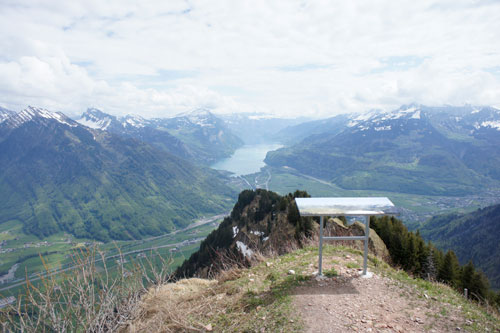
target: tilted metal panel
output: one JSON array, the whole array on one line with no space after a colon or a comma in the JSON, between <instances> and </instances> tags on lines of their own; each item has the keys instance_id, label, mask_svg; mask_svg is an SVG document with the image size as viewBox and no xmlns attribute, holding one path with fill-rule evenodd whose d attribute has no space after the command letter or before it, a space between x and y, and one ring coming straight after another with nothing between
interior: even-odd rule
<instances>
[{"instance_id":1,"label":"tilted metal panel","mask_svg":"<svg viewBox=\"0 0 500 333\"><path fill-rule=\"evenodd\" d=\"M296 198L295 200L301 216L346 216L379 215L395 215L399 213L393 203L386 197L320 197L318 198Z\"/></svg>"}]
</instances>

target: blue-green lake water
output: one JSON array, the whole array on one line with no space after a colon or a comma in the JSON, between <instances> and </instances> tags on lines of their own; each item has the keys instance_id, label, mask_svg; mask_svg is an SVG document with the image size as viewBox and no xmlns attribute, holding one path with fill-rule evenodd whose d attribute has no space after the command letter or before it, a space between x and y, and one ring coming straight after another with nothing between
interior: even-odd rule
<instances>
[{"instance_id":1,"label":"blue-green lake water","mask_svg":"<svg viewBox=\"0 0 500 333\"><path fill-rule=\"evenodd\" d=\"M265 166L264 160L267 153L269 151L275 150L283 146L279 144L258 144L254 145L246 145L236 150L232 156L216 163L211 166L214 169L230 171L236 175L236 176L249 174L259 172L261 168Z\"/></svg>"}]
</instances>

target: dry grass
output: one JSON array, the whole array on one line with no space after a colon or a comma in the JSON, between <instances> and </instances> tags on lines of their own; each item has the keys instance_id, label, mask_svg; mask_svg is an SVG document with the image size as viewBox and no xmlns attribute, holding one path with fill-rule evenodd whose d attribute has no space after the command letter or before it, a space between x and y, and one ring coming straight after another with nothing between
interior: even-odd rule
<instances>
[{"instance_id":1,"label":"dry grass","mask_svg":"<svg viewBox=\"0 0 500 333\"><path fill-rule=\"evenodd\" d=\"M141 297L151 285L159 285L167 282L170 277L166 269L171 265L171 261L159 257L164 264L157 266L147 258L134 262L134 266L125 268L121 259L116 269L109 270L104 255L95 248L81 250L74 255L74 269L58 275L52 274L47 267L39 282L35 284L28 281L25 294L19 296L17 303L1 312L0 317L4 331L35 332L102 332L115 331L129 321L137 310Z\"/></svg>"},{"instance_id":2,"label":"dry grass","mask_svg":"<svg viewBox=\"0 0 500 333\"><path fill-rule=\"evenodd\" d=\"M288 275L285 271L278 273L273 273L277 265L284 269L289 264L279 265L280 258L267 259L271 261L264 261L249 269L234 266L226 271L222 271L214 280L191 278L153 288L142 298L140 309L135 318L121 331L130 332L199 332L208 331L227 332L256 331L296 331L301 329L301 323L296 314L292 313L291 300L288 290L307 278L301 275Z\"/></svg>"}]
</instances>

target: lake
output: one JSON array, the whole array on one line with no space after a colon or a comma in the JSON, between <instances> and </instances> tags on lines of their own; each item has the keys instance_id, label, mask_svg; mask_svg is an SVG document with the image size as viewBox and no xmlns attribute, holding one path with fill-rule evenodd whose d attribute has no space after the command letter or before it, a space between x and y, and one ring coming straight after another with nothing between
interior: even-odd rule
<instances>
[{"instance_id":1,"label":"lake","mask_svg":"<svg viewBox=\"0 0 500 333\"><path fill-rule=\"evenodd\" d=\"M235 174L236 176L249 174L259 172L261 168L265 166L264 160L268 151L271 151L283 147L281 144L256 144L254 145L246 145L236 150L234 154L230 157L222 160L212 165L211 168L219 170L226 170Z\"/></svg>"}]
</instances>

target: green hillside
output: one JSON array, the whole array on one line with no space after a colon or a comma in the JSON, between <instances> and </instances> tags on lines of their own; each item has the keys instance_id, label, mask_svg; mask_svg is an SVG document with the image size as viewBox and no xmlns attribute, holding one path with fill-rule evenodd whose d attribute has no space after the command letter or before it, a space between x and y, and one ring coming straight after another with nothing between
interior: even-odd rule
<instances>
[{"instance_id":1,"label":"green hillside","mask_svg":"<svg viewBox=\"0 0 500 333\"><path fill-rule=\"evenodd\" d=\"M198 168L181 159L133 139L125 138L101 131L95 131L79 125L67 118L64 123L49 118L36 117L17 126L4 122L0 130L0 222L19 221L24 225L24 231L42 237L62 231L70 233L79 238L91 238L103 241L114 239L135 239L168 232L187 225L195 218L204 215L220 213L227 210L232 204L235 193L223 183L221 176L211 170Z\"/></svg>"}]
</instances>

